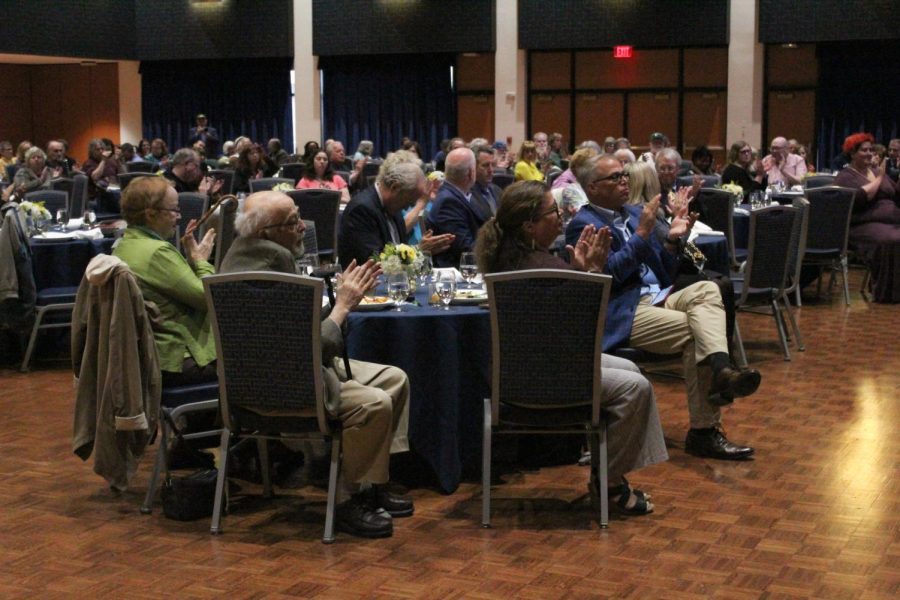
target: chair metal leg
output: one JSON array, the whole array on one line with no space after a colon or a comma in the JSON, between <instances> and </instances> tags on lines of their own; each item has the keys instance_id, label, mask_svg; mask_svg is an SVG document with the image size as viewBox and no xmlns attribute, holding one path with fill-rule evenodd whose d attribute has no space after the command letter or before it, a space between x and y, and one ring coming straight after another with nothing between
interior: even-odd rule
<instances>
[{"instance_id":1,"label":"chair metal leg","mask_svg":"<svg viewBox=\"0 0 900 600\"><path fill-rule=\"evenodd\" d=\"M592 445L597 446L592 451L592 467L597 467L596 473L598 474L599 482L599 490L601 510L600 525L603 529L608 528L609 520L609 498L608 494L609 484L607 444L607 425L605 419L600 426L599 432L591 435L596 440ZM596 459L593 458L595 452L600 456Z\"/></svg>"},{"instance_id":2,"label":"chair metal leg","mask_svg":"<svg viewBox=\"0 0 900 600\"><path fill-rule=\"evenodd\" d=\"M738 356L738 366L743 367L747 367L748 363L737 319L735 319L734 328L734 344L737 356Z\"/></svg>"},{"instance_id":3,"label":"chair metal leg","mask_svg":"<svg viewBox=\"0 0 900 600\"><path fill-rule=\"evenodd\" d=\"M326 544L330 544L335 541L334 530L334 519L338 481L338 477L340 469L341 438L339 434L335 434L332 438L332 446L326 509L326 516L324 533L322 541Z\"/></svg>"},{"instance_id":4,"label":"chair metal leg","mask_svg":"<svg viewBox=\"0 0 900 600\"><path fill-rule=\"evenodd\" d=\"M790 361L791 357L788 345L786 329L780 309L776 298L772 298L770 302L779 336L782 346L784 354L784 361Z\"/></svg>"},{"instance_id":5,"label":"chair metal leg","mask_svg":"<svg viewBox=\"0 0 900 600\"><path fill-rule=\"evenodd\" d=\"M843 287L845 303L848 307L850 304L850 296L848 278L848 264L847 257L843 256L840 260Z\"/></svg>"},{"instance_id":6,"label":"chair metal leg","mask_svg":"<svg viewBox=\"0 0 900 600\"><path fill-rule=\"evenodd\" d=\"M22 363L20 367L20 372L28 372L31 358L36 344L36 340L44 314L47 310L42 307L38 307L35 316L35 322L32 328L28 343L24 354Z\"/></svg>"},{"instance_id":7,"label":"chair metal leg","mask_svg":"<svg viewBox=\"0 0 900 600\"><path fill-rule=\"evenodd\" d=\"M802 307L801 289L800 288L799 281L797 285L795 288L795 301L797 308Z\"/></svg>"},{"instance_id":8,"label":"chair metal leg","mask_svg":"<svg viewBox=\"0 0 900 600\"><path fill-rule=\"evenodd\" d=\"M215 498L210 532L214 535L221 534L222 530L220 526L221 515L223 507L223 502L227 506L225 499L225 483L227 479L228 457L228 447L230 439L230 432L228 428L224 427L221 433L219 450L221 459L217 476Z\"/></svg>"},{"instance_id":9,"label":"chair metal leg","mask_svg":"<svg viewBox=\"0 0 900 600\"><path fill-rule=\"evenodd\" d=\"M790 325L797 343L798 349L800 352L805 351L805 346L803 343L799 328L796 322L796 320L789 302L787 294L785 294L783 299L784 303L784 310L787 314Z\"/></svg>"},{"instance_id":10,"label":"chair metal leg","mask_svg":"<svg viewBox=\"0 0 900 600\"><path fill-rule=\"evenodd\" d=\"M490 494L491 472L491 453L492 431L491 402L490 398L484 398L483 431L482 468L482 517L481 524L483 528L490 528Z\"/></svg>"},{"instance_id":11,"label":"chair metal leg","mask_svg":"<svg viewBox=\"0 0 900 600\"><path fill-rule=\"evenodd\" d=\"M822 281L822 277L824 272L824 267L820 265L819 269L819 273L817 279L816 299L818 300L821 296Z\"/></svg>"},{"instance_id":12,"label":"chair metal leg","mask_svg":"<svg viewBox=\"0 0 900 600\"><path fill-rule=\"evenodd\" d=\"M163 466L167 461L168 427L165 419L160 419L160 436L158 442L159 446L157 451L153 469L149 482L144 502L140 509L142 514L152 514L152 505L159 479Z\"/></svg>"},{"instance_id":13,"label":"chair metal leg","mask_svg":"<svg viewBox=\"0 0 900 600\"><path fill-rule=\"evenodd\" d=\"M273 497L270 471L270 467L268 451L268 440L265 438L257 438L256 440L262 475L263 485L263 497L268 499Z\"/></svg>"}]
</instances>

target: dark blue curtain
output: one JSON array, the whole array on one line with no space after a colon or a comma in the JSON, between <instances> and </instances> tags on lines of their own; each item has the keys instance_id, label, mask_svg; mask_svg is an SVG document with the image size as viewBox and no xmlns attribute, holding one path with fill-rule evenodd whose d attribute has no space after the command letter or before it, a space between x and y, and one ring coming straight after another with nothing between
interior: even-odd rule
<instances>
[{"instance_id":1,"label":"dark blue curtain","mask_svg":"<svg viewBox=\"0 0 900 600\"><path fill-rule=\"evenodd\" d=\"M210 125L218 130L221 142L244 135L264 145L272 136L281 139L284 147L290 151L293 147L292 100L290 86L290 73L293 59L287 58L166 61L146 61L141 63L142 91L143 135L150 140L157 137L165 140L171 152L186 145L189 130L194 124L196 114L203 113L207 115Z\"/></svg>"},{"instance_id":2,"label":"dark blue curtain","mask_svg":"<svg viewBox=\"0 0 900 600\"><path fill-rule=\"evenodd\" d=\"M844 139L852 133L864 131L872 134L878 142L886 145L891 138L897 138L900 127L900 41L867 41L821 44L818 49L819 65L819 78L817 96L817 165L826 167L841 150Z\"/></svg>"},{"instance_id":3,"label":"dark blue curtain","mask_svg":"<svg viewBox=\"0 0 900 600\"><path fill-rule=\"evenodd\" d=\"M375 55L347 57L322 57L319 64L323 72L323 120L324 138L342 141L349 156L353 154L361 140L373 140L376 155L382 156L400 147L402 138L406 136L420 144L424 161L429 161L442 139L454 136L456 132L456 101L451 79L454 57L446 55Z\"/></svg>"}]
</instances>

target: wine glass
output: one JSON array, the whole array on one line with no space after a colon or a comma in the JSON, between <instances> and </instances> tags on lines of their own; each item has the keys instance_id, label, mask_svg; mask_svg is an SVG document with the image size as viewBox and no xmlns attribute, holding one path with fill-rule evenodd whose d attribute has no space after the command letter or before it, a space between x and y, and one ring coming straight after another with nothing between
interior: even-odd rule
<instances>
[{"instance_id":1,"label":"wine glass","mask_svg":"<svg viewBox=\"0 0 900 600\"><path fill-rule=\"evenodd\" d=\"M428 283L433 271L433 262L430 253L422 252L423 260L422 264L418 273L420 280L420 282L423 287Z\"/></svg>"},{"instance_id":2,"label":"wine glass","mask_svg":"<svg viewBox=\"0 0 900 600\"><path fill-rule=\"evenodd\" d=\"M58 209L56 212L56 221L57 225L61 231L65 232L68 224L69 218L67 209Z\"/></svg>"},{"instance_id":3,"label":"wine glass","mask_svg":"<svg viewBox=\"0 0 900 600\"><path fill-rule=\"evenodd\" d=\"M90 209L86 209L83 214L82 223L83 227L90 229L92 229L96 222L96 213Z\"/></svg>"},{"instance_id":4,"label":"wine glass","mask_svg":"<svg viewBox=\"0 0 900 600\"><path fill-rule=\"evenodd\" d=\"M455 295L456 291L456 283L455 276L452 271L448 271L441 274L436 283L435 284L435 289L444 307L444 310L449 310L449 306Z\"/></svg>"},{"instance_id":5,"label":"wine glass","mask_svg":"<svg viewBox=\"0 0 900 600\"><path fill-rule=\"evenodd\" d=\"M460 272L470 288L477 274L477 267L475 255L473 252L462 252L460 260Z\"/></svg>"},{"instance_id":6,"label":"wine glass","mask_svg":"<svg viewBox=\"0 0 900 600\"><path fill-rule=\"evenodd\" d=\"M388 275L386 279L388 295L396 304L396 309L399 313L403 302L407 297L409 293L409 276L405 273L393 273Z\"/></svg>"}]
</instances>

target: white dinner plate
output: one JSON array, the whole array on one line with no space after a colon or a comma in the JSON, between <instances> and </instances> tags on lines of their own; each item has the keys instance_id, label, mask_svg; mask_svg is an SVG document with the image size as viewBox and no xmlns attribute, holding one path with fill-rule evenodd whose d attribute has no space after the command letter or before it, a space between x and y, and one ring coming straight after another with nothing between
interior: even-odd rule
<instances>
[{"instance_id":1,"label":"white dinner plate","mask_svg":"<svg viewBox=\"0 0 900 600\"><path fill-rule=\"evenodd\" d=\"M486 290L480 289L474 289L470 290L458 290L455 295L450 304L453 305L477 305L486 302L488 298Z\"/></svg>"},{"instance_id":2,"label":"white dinner plate","mask_svg":"<svg viewBox=\"0 0 900 600\"><path fill-rule=\"evenodd\" d=\"M366 303L365 301L356 306L353 310L359 312L368 312L385 310L396 307L396 303L389 299L383 302L378 302Z\"/></svg>"},{"instance_id":3,"label":"white dinner plate","mask_svg":"<svg viewBox=\"0 0 900 600\"><path fill-rule=\"evenodd\" d=\"M76 238L72 233L66 233L54 231L49 231L33 237L33 241L42 241L71 240Z\"/></svg>"}]
</instances>

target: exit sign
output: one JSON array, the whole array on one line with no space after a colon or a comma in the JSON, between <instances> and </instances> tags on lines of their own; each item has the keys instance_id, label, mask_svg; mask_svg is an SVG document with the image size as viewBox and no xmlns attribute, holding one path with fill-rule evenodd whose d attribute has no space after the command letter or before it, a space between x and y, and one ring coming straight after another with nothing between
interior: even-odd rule
<instances>
[{"instance_id":1,"label":"exit sign","mask_svg":"<svg viewBox=\"0 0 900 600\"><path fill-rule=\"evenodd\" d=\"M633 46L614 46L614 58L621 59L632 58L633 54Z\"/></svg>"}]
</instances>

